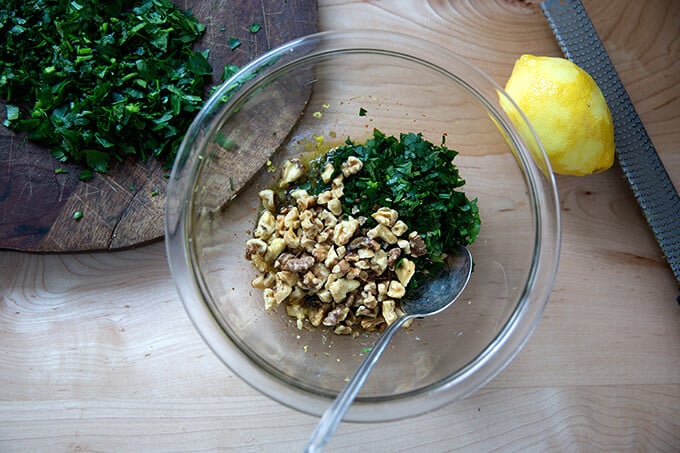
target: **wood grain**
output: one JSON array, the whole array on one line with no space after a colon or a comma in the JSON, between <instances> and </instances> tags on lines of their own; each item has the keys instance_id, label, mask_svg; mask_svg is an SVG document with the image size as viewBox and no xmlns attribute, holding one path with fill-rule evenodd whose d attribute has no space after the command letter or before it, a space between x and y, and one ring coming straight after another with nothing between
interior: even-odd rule
<instances>
[{"instance_id":1,"label":"wood grain","mask_svg":"<svg viewBox=\"0 0 680 453\"><path fill-rule=\"evenodd\" d=\"M81 169L74 165L64 165L51 157L47 149L27 141L26 137L0 127L0 249L40 252L114 250L142 245L162 238L164 231L165 190L170 164L151 159L144 163L131 159L113 165L108 174L96 174L94 179L84 182L77 179ZM317 9L315 0L259 0L255 2L233 2L218 0L183 0L176 3L184 10L191 10L200 22L206 25L206 32L196 45L196 49L210 49L209 60L214 69L210 86L219 84L224 64L243 65L270 49L298 37L317 31ZM243 43L233 51L227 44L229 37L236 37ZM249 32L248 24L261 23L262 29L256 34ZM83 220L76 222L72 217L77 210L83 213ZM0 121L4 120L5 108L0 104ZM55 168L65 168L67 173L55 174Z\"/></svg>"},{"instance_id":2,"label":"wood grain","mask_svg":"<svg viewBox=\"0 0 680 453\"><path fill-rule=\"evenodd\" d=\"M515 451L675 451L679 442L677 416L680 393L675 386L605 386L584 388L549 388L482 390L472 397L429 415L408 422L395 422L366 425L348 424L341 426L327 447L329 452L369 451L374 452ZM226 451L269 452L299 451L317 422L311 417L296 413L265 399L252 395L219 398L154 398L149 401L133 400L121 401L104 399L93 400L47 401L39 404L11 403L0 407L0 418L7 421L0 429L0 447L5 451L46 451L59 445L58 451L168 451L168 447L174 451ZM10 433L20 438L7 438Z\"/></svg>"},{"instance_id":3,"label":"wood grain","mask_svg":"<svg viewBox=\"0 0 680 453\"><path fill-rule=\"evenodd\" d=\"M45 451L56 446L59 451L164 450L281 451L298 449L314 426L315 418L297 413L261 396L224 367L195 332L182 309L166 267L161 243L134 250L104 254L35 256L11 252L0 253L2 301L0 308L0 421L0 451ZM562 278L535 335L514 363L483 390L465 400L408 422L393 422L367 426L343 425L328 451L351 451L369 445L369 451L531 450L630 449L669 451L680 444L677 413L680 402L680 330L678 309L667 300L676 293L654 268L648 270L654 279L635 296L647 301L643 308L632 305L623 288L613 293L593 292L590 284L570 283L581 290L567 292ZM567 254L564 265L574 267L573 255ZM596 273L588 259L585 266L588 273Z\"/></svg>"},{"instance_id":4,"label":"wood grain","mask_svg":"<svg viewBox=\"0 0 680 453\"><path fill-rule=\"evenodd\" d=\"M168 271L162 242L140 248L112 253L44 255L0 252L0 451L233 451L260 452L300 450L318 419L288 409L259 394L222 365L189 323ZM562 215L562 254L554 291L537 329L517 358L483 389L468 398L427 415L403 421L367 425L342 424L327 451L414 452L449 451L680 451L680 308L676 300L680 291L660 252L618 167L604 173L585 178L561 177L557 179ZM560 55L536 3L502 1L398 2L320 0L319 15L321 29L363 27L397 30L435 40L472 58L502 85L520 52ZM680 181L680 2L662 1L584 2L674 182Z\"/></svg>"}]
</instances>

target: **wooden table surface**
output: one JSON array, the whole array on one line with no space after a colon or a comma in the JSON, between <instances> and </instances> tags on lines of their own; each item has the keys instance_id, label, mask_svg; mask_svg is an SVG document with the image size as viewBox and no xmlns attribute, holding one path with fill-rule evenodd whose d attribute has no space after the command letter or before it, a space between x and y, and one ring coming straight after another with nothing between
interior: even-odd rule
<instances>
[{"instance_id":1,"label":"wooden table surface","mask_svg":"<svg viewBox=\"0 0 680 453\"><path fill-rule=\"evenodd\" d=\"M184 311L168 271L163 242L114 254L38 255L0 252L0 451L300 451L318 419L293 411L257 393L223 366L199 337ZM563 219L562 256L553 294L535 334L511 365L483 389L464 400L415 419L370 425L343 424L329 445L328 451L624 451L680 451L680 310L678 285L663 258L618 167L604 173L584 178L558 177ZM436 41L453 49L484 69L502 86L520 53L561 55L537 3L518 1L450 1L372 2L341 0L319 0L320 29L363 27L397 30ZM625 1L607 2L583 1L676 187L680 186L680 1Z\"/></svg>"}]
</instances>

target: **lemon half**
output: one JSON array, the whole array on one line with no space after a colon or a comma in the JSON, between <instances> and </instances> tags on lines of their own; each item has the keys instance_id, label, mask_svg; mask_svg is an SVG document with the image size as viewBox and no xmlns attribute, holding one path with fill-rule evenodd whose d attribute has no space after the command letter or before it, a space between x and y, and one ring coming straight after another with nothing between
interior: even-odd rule
<instances>
[{"instance_id":1,"label":"lemon half","mask_svg":"<svg viewBox=\"0 0 680 453\"><path fill-rule=\"evenodd\" d=\"M614 131L612 117L602 92L589 74L568 59L553 57L540 57L526 54L519 58L505 87L506 91L527 117L543 145L550 161L554 173L581 176L603 171L611 167L614 161ZM521 124L517 110L509 107L507 101L503 107L515 124Z\"/></svg>"}]
</instances>

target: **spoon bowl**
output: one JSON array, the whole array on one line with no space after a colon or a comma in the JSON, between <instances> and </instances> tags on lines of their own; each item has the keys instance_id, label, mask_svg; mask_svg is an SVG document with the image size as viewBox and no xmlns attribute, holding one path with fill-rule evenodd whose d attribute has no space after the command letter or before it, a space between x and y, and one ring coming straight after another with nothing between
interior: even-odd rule
<instances>
[{"instance_id":1,"label":"spoon bowl","mask_svg":"<svg viewBox=\"0 0 680 453\"><path fill-rule=\"evenodd\" d=\"M402 301L401 307L406 314L387 327L374 346L358 368L345 387L322 416L305 449L309 453L319 451L328 441L335 431L377 362L397 330L409 320L413 318L430 316L441 312L453 304L466 287L471 275L473 264L471 253L465 246L458 245L457 250L447 256L445 268L435 277L424 282L415 291Z\"/></svg>"},{"instance_id":2,"label":"spoon bowl","mask_svg":"<svg viewBox=\"0 0 680 453\"><path fill-rule=\"evenodd\" d=\"M466 247L459 245L454 254L449 254L446 258L446 269L436 277L417 288L406 298L401 303L401 308L406 314L408 318L429 316L439 313L452 305L465 288L471 275L473 265L471 253Z\"/></svg>"}]
</instances>

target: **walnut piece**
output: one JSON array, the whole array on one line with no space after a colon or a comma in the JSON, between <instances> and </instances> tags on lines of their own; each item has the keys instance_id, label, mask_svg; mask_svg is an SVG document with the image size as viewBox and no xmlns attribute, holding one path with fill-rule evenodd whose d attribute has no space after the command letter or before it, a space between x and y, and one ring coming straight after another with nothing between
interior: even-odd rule
<instances>
[{"instance_id":1,"label":"walnut piece","mask_svg":"<svg viewBox=\"0 0 680 453\"><path fill-rule=\"evenodd\" d=\"M378 238L389 244L395 244L397 241L397 236L386 226L382 224L379 224L372 229L368 231L367 236L372 239Z\"/></svg>"},{"instance_id":2,"label":"walnut piece","mask_svg":"<svg viewBox=\"0 0 680 453\"><path fill-rule=\"evenodd\" d=\"M374 213L370 216L374 219L380 224L391 228L394 225L398 218L398 213L397 211L387 207L381 207Z\"/></svg>"},{"instance_id":3,"label":"walnut piece","mask_svg":"<svg viewBox=\"0 0 680 453\"><path fill-rule=\"evenodd\" d=\"M407 258L403 258L398 267L394 270L400 283L406 288L414 274L416 268L415 263Z\"/></svg>"},{"instance_id":4,"label":"walnut piece","mask_svg":"<svg viewBox=\"0 0 680 453\"><path fill-rule=\"evenodd\" d=\"M275 207L275 202L274 193L272 189L267 189L259 192L259 196L261 200L263 206L266 210L274 212Z\"/></svg>"},{"instance_id":5,"label":"walnut piece","mask_svg":"<svg viewBox=\"0 0 680 453\"><path fill-rule=\"evenodd\" d=\"M333 299L336 303L344 301L349 293L355 290L360 286L360 282L356 280L352 280L344 278L342 278L335 281L329 285L328 289L332 295Z\"/></svg>"},{"instance_id":6,"label":"walnut piece","mask_svg":"<svg viewBox=\"0 0 680 453\"><path fill-rule=\"evenodd\" d=\"M327 163L324 168L321 174L322 181L326 184L328 184L331 180L333 174L335 170L333 165L331 163Z\"/></svg>"},{"instance_id":7,"label":"walnut piece","mask_svg":"<svg viewBox=\"0 0 680 453\"><path fill-rule=\"evenodd\" d=\"M246 251L245 253L246 259L250 259L254 255L264 255L267 249L267 243L260 239L253 238L246 242Z\"/></svg>"},{"instance_id":8,"label":"walnut piece","mask_svg":"<svg viewBox=\"0 0 680 453\"><path fill-rule=\"evenodd\" d=\"M358 222L355 218L350 220L342 221L337 224L334 228L333 239L335 245L340 246L347 244L356 232L359 226Z\"/></svg>"},{"instance_id":9,"label":"walnut piece","mask_svg":"<svg viewBox=\"0 0 680 453\"><path fill-rule=\"evenodd\" d=\"M304 255L299 258L292 258L288 260L282 265L281 264L281 269L292 272L301 273L306 271L312 267L315 262L314 256Z\"/></svg>"},{"instance_id":10,"label":"walnut piece","mask_svg":"<svg viewBox=\"0 0 680 453\"><path fill-rule=\"evenodd\" d=\"M355 174L359 172L363 167L363 162L359 159L353 156L351 156L341 165L341 169L343 176L347 177Z\"/></svg>"},{"instance_id":11,"label":"walnut piece","mask_svg":"<svg viewBox=\"0 0 680 453\"><path fill-rule=\"evenodd\" d=\"M411 255L415 257L423 256L427 254L427 248L425 243L423 239L417 232L414 231L409 234L409 240L411 251Z\"/></svg>"},{"instance_id":12,"label":"walnut piece","mask_svg":"<svg viewBox=\"0 0 680 453\"><path fill-rule=\"evenodd\" d=\"M284 187L297 180L304 175L304 167L299 159L291 159L284 162L281 168L282 177L281 180L281 186Z\"/></svg>"},{"instance_id":13,"label":"walnut piece","mask_svg":"<svg viewBox=\"0 0 680 453\"><path fill-rule=\"evenodd\" d=\"M403 285L398 281L392 280L389 284L387 292L387 296L394 299L401 299L405 294L405 289Z\"/></svg>"}]
</instances>

